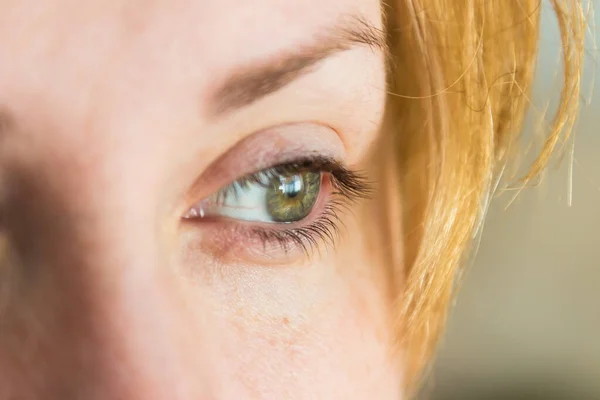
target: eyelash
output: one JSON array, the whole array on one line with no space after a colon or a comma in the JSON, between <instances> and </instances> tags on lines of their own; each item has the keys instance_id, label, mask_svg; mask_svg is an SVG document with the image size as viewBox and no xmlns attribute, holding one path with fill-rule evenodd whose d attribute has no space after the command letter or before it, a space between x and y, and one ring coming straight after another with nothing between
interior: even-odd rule
<instances>
[{"instance_id":1,"label":"eyelash","mask_svg":"<svg viewBox=\"0 0 600 400\"><path fill-rule=\"evenodd\" d=\"M291 246L296 246L308 255L313 251L320 248L319 244L324 243L329 246L334 246L343 222L340 217L340 213L349 209L350 205L361 199L369 197L372 185L361 173L349 170L336 161L328 158L317 157L298 160L289 163L281 164L239 179L222 190L218 196L224 198L231 195L235 196L246 186L252 183L264 184L265 176L271 177L287 174L296 174L304 172L318 172L327 177L330 191L319 214L310 222L304 226L288 226L302 224L302 221L290 224L280 223L275 225L279 228L272 228L263 226L253 227L249 229L251 235L257 237L264 247L275 244L287 253ZM323 193L323 185L319 195L319 199ZM305 219L310 219L314 211Z\"/></svg>"}]
</instances>

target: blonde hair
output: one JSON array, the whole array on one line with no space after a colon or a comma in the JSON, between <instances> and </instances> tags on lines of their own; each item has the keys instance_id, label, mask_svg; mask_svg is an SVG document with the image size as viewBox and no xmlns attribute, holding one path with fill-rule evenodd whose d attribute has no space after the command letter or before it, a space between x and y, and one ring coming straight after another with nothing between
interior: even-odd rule
<instances>
[{"instance_id":1,"label":"blonde hair","mask_svg":"<svg viewBox=\"0 0 600 400\"><path fill-rule=\"evenodd\" d=\"M445 322L447 307L453 293L454 281L480 225L488 202L503 169L513 154L523 148L519 140L525 113L528 107L536 61L540 23L541 0L399 0L392 4L384 4L390 43L390 80L385 135L377 152L382 183L390 189L386 209L393 220L388 232L391 242L402 243L404 251L392 251L393 265L402 266L402 270L394 271L403 283L396 295L398 311L399 346L405 354L407 382L414 384L428 361ZM557 147L569 137L578 108L585 28L585 14L580 2L575 0L552 0L563 44L563 83L558 110L547 128L547 138L537 159L520 182L524 184L539 175Z\"/></svg>"}]
</instances>

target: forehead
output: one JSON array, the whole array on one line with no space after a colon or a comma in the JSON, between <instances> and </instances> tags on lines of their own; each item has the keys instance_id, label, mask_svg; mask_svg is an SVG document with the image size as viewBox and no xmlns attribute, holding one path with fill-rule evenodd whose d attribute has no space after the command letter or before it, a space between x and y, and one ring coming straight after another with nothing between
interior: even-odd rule
<instances>
[{"instance_id":1,"label":"forehead","mask_svg":"<svg viewBox=\"0 0 600 400\"><path fill-rule=\"evenodd\" d=\"M169 75L187 80L193 74L197 80L212 81L235 62L242 63L266 57L279 51L303 44L318 32L351 15L360 15L377 23L379 16L379 1L349 0L290 1L272 0L233 1L211 0L0 0L0 55L12 61L0 63L0 83L6 94L11 83L24 83L52 76L53 80L65 79L71 81L78 77L90 81L101 73L103 81L117 68L121 77L130 73L133 79L160 69L164 72L177 72Z\"/></svg>"},{"instance_id":2,"label":"forehead","mask_svg":"<svg viewBox=\"0 0 600 400\"><path fill-rule=\"evenodd\" d=\"M255 0L249 1L193 0L0 0L0 84L0 109L9 109L16 119L31 124L23 129L32 132L52 131L66 136L82 138L82 129L92 135L91 126L103 134L93 136L101 140L111 131L140 131L139 127L127 128L128 121L136 119L151 125L156 118L171 123L180 116L196 114L204 106L212 85L227 75L237 66L260 61L281 52L292 50L312 41L322 31L349 17L358 16L377 26L381 24L379 0Z\"/></svg>"}]
</instances>

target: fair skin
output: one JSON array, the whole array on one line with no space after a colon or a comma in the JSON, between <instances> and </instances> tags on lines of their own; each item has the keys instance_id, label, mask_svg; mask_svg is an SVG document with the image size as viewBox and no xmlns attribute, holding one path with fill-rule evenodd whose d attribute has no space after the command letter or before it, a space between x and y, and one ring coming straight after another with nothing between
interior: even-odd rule
<instances>
[{"instance_id":1,"label":"fair skin","mask_svg":"<svg viewBox=\"0 0 600 400\"><path fill-rule=\"evenodd\" d=\"M0 399L400 399L402 367L392 352L391 306L382 257L375 256L371 242L377 243L377 231L365 228L361 210L377 204L354 201L338 211L343 227L332 245L318 236L305 252L297 243L262 242L250 228L277 230L306 226L321 215L335 195L324 171L320 194L308 217L291 224L241 220L220 215L205 216L198 204L239 178L273 166L310 157L332 160L349 170L362 169L367 152L377 138L385 103L385 62L377 31L383 29L379 0L352 0L223 2L219 0L0 0L0 197L0 235L4 236L6 256L0 258Z\"/></svg>"}]
</instances>

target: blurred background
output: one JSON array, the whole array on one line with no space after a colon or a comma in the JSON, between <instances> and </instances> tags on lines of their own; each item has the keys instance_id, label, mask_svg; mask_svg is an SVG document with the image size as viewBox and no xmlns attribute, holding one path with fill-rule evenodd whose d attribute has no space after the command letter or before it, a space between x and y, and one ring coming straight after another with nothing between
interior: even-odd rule
<instances>
[{"instance_id":1,"label":"blurred background","mask_svg":"<svg viewBox=\"0 0 600 400\"><path fill-rule=\"evenodd\" d=\"M553 163L541 186L526 190L510 205L514 192L501 190L492 202L477 252L464 275L437 358L420 398L436 400L505 399L600 399L600 92L591 97L594 71L599 57L593 35L600 33L596 25L600 20L593 12L590 16L583 101L593 100L583 107L576 131L573 158L568 148L562 161ZM542 0L543 16L541 51L533 101L540 111L550 102L550 114L560 86L560 38L549 1ZM533 110L527 130L531 130L540 113ZM594 4L600 14L600 0L591 0Z\"/></svg>"}]
</instances>

